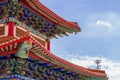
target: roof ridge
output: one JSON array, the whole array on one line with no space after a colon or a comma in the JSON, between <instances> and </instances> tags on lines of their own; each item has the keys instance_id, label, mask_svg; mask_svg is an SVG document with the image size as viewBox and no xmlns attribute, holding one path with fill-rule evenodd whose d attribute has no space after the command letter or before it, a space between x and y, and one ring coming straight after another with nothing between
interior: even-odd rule
<instances>
[{"instance_id":1,"label":"roof ridge","mask_svg":"<svg viewBox=\"0 0 120 80\"><path fill-rule=\"evenodd\" d=\"M76 68L74 69L81 71L79 72L85 73L92 76L100 77L104 77L108 76L102 73L94 72L90 70L87 69L87 68L80 66L79 66L68 61L64 59L59 57L52 53L43 46L42 47L41 43L37 42L34 38L31 37L32 40L34 40L34 42L38 44L41 48L44 52L45 50L45 53L53 58L55 59L53 60L59 61L57 62L62 61L63 64L67 66L70 66L72 68ZM62 65L62 67L63 67L63 66Z\"/></svg>"}]
</instances>

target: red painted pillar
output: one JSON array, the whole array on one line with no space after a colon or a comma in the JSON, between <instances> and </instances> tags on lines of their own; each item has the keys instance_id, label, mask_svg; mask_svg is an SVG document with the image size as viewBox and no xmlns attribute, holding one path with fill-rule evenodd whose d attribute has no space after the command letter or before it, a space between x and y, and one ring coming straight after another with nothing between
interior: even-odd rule
<instances>
[{"instance_id":1,"label":"red painted pillar","mask_svg":"<svg viewBox=\"0 0 120 80\"><path fill-rule=\"evenodd\" d=\"M47 49L50 50L50 41L48 41L47 44Z\"/></svg>"},{"instance_id":2,"label":"red painted pillar","mask_svg":"<svg viewBox=\"0 0 120 80\"><path fill-rule=\"evenodd\" d=\"M14 22L9 22L8 25L8 36L14 36Z\"/></svg>"}]
</instances>

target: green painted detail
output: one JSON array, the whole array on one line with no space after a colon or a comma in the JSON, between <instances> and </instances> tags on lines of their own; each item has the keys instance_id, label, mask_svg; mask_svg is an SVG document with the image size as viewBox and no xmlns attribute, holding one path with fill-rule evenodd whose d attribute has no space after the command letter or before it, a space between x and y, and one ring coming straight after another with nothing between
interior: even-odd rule
<instances>
[{"instance_id":1,"label":"green painted detail","mask_svg":"<svg viewBox=\"0 0 120 80\"><path fill-rule=\"evenodd\" d=\"M63 27L62 27L58 25L56 27L62 31L65 32L71 33L75 32L75 30L71 28Z\"/></svg>"},{"instance_id":2,"label":"green painted detail","mask_svg":"<svg viewBox=\"0 0 120 80\"><path fill-rule=\"evenodd\" d=\"M20 26L23 26L24 24L24 23L12 17L8 17L10 18L2 19L1 18L0 23L4 23L9 22L11 21L16 23ZM42 35L39 37L42 37L44 39L48 39L48 37L47 36L43 34L38 31L35 30L31 27L26 25L26 29L28 29L28 30L36 35L39 35L37 36Z\"/></svg>"},{"instance_id":3,"label":"green painted detail","mask_svg":"<svg viewBox=\"0 0 120 80\"><path fill-rule=\"evenodd\" d=\"M17 56L21 58L28 58L29 49L33 48L32 47L32 43L27 42L29 41L24 41L21 45L20 47L19 45L18 51L16 55Z\"/></svg>"},{"instance_id":4,"label":"green painted detail","mask_svg":"<svg viewBox=\"0 0 120 80\"><path fill-rule=\"evenodd\" d=\"M14 2L18 2L18 0L11 0Z\"/></svg>"},{"instance_id":5,"label":"green painted detail","mask_svg":"<svg viewBox=\"0 0 120 80\"><path fill-rule=\"evenodd\" d=\"M64 79L65 80L107 80L106 78L94 77L89 77L87 78L83 76L78 74L72 75L67 75L65 74L70 72L66 70L64 71L66 72L58 71L54 70L58 68L56 67L51 67L40 65L40 64L44 62L37 60L30 58L31 59L27 58L29 59L19 58L15 58L17 57L5 60L0 60L0 75L5 75L3 74L8 75L18 74L19 75L33 78L34 77L38 78L38 80L45 80L43 79L48 78L48 80L56 80L61 78L59 77L63 77Z\"/></svg>"},{"instance_id":6,"label":"green painted detail","mask_svg":"<svg viewBox=\"0 0 120 80\"><path fill-rule=\"evenodd\" d=\"M97 77L90 77L85 80L107 80L107 78L103 78Z\"/></svg>"},{"instance_id":7,"label":"green painted detail","mask_svg":"<svg viewBox=\"0 0 120 80\"><path fill-rule=\"evenodd\" d=\"M56 37L57 34L59 37L60 33L60 29L58 29L56 28L56 24L53 22L48 20L44 17L37 14L37 13L30 9L26 6L23 4L22 3L20 0L10 0L4 3L0 2L1 3L0 6L0 15L1 13L0 19L4 19L8 20L4 22L6 23L10 21L16 22L16 23L20 25L18 26L22 26L29 30L33 33L38 35L39 36L44 38L45 39L57 38ZM64 29L65 27L66 31L70 32L68 33L75 32L77 31L77 28L69 28L69 25L68 27L66 26L67 27L63 26L59 26L62 27ZM32 7L34 8L34 6L32 5L30 0L27 0ZM0 23L3 23L4 24L2 20L0 20ZM62 32L64 32L63 30Z\"/></svg>"},{"instance_id":8,"label":"green painted detail","mask_svg":"<svg viewBox=\"0 0 120 80\"><path fill-rule=\"evenodd\" d=\"M43 39L47 39L48 37L45 35L39 32L28 26L26 26L26 30L27 28L28 30L36 35L38 35L39 36L40 34Z\"/></svg>"}]
</instances>

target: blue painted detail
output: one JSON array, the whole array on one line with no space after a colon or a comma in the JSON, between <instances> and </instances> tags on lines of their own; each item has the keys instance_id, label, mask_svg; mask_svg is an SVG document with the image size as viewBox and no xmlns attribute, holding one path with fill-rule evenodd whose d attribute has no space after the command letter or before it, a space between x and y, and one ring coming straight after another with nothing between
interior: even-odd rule
<instances>
[{"instance_id":1,"label":"blue painted detail","mask_svg":"<svg viewBox=\"0 0 120 80\"><path fill-rule=\"evenodd\" d=\"M9 80L13 78L23 80L27 80L25 79L30 80L38 80L36 79L32 79L34 78L25 77L20 75L14 74L16 75L1 75L4 77L0 78L0 80L6 79Z\"/></svg>"},{"instance_id":2,"label":"blue painted detail","mask_svg":"<svg viewBox=\"0 0 120 80\"><path fill-rule=\"evenodd\" d=\"M58 34L60 33L60 29L59 31L55 26L57 25L52 22L48 20L34 12L32 10L21 3L20 0L19 1L19 3L15 3L11 1L13 0L3 0L3 2L0 2L0 18L1 20L0 23L8 22L5 20L5 21L1 19L4 19L2 18L6 19L3 17L6 15L8 15L6 18L12 17L17 19L18 21L16 21L16 22L20 21L18 22L22 23L18 25L20 26L24 23L25 23L27 27L25 28L27 29L36 34L36 35L40 35L41 34L45 36L47 36L47 38L54 36L55 33L59 33ZM32 28L33 30L30 29ZM31 28L28 28L29 27Z\"/></svg>"},{"instance_id":3,"label":"blue painted detail","mask_svg":"<svg viewBox=\"0 0 120 80\"><path fill-rule=\"evenodd\" d=\"M44 67L49 65L49 63L43 63L45 62L41 63L38 63L42 66L44 66Z\"/></svg>"},{"instance_id":4,"label":"blue painted detail","mask_svg":"<svg viewBox=\"0 0 120 80\"><path fill-rule=\"evenodd\" d=\"M59 71L63 71L65 69L61 68L56 68L53 70Z\"/></svg>"},{"instance_id":5,"label":"blue painted detail","mask_svg":"<svg viewBox=\"0 0 120 80\"><path fill-rule=\"evenodd\" d=\"M51 73L46 70L46 75L49 76L53 76L50 74Z\"/></svg>"},{"instance_id":6,"label":"blue painted detail","mask_svg":"<svg viewBox=\"0 0 120 80\"><path fill-rule=\"evenodd\" d=\"M61 75L60 78L61 80L65 80L64 79Z\"/></svg>"},{"instance_id":7,"label":"blue painted detail","mask_svg":"<svg viewBox=\"0 0 120 80\"><path fill-rule=\"evenodd\" d=\"M7 56L0 56L0 60L3 59L7 59L9 57Z\"/></svg>"},{"instance_id":8,"label":"blue painted detail","mask_svg":"<svg viewBox=\"0 0 120 80\"><path fill-rule=\"evenodd\" d=\"M5 5L6 4L11 2L11 0L1 0L0 5L1 6Z\"/></svg>"},{"instance_id":9,"label":"blue painted detail","mask_svg":"<svg viewBox=\"0 0 120 80\"><path fill-rule=\"evenodd\" d=\"M44 78L44 80L48 80L48 78Z\"/></svg>"},{"instance_id":10,"label":"blue painted detail","mask_svg":"<svg viewBox=\"0 0 120 80\"><path fill-rule=\"evenodd\" d=\"M9 76L9 79L14 78L16 78L22 80L26 80L28 78L29 78L28 80L41 80L39 79L44 80L55 80L59 78L59 80L69 80L69 77L72 76L72 79L71 80L79 80L77 75L75 75L75 73L70 72L66 71L65 72L63 68L54 67L50 67L46 66L51 64L49 63L47 63L33 59L29 57L25 59L15 57L11 57L11 58L9 61L8 59L4 60L0 60L0 70L1 68L2 65L3 67L3 63L7 63L5 64L10 65L8 66L10 67L5 66L4 70L1 70L2 72L0 74L0 78L2 74L2 76ZM20 74L20 75L3 75L3 72L6 72L4 71L8 69L6 68L9 68L11 73L12 74ZM39 77L41 74L42 79ZM27 76L25 77L21 75L23 75ZM67 79L64 77L68 77L68 79ZM78 78L77 79L74 78L76 77ZM38 64L43 64L41 65ZM23 65L21 66L18 65ZM24 72L25 74L22 73ZM55 78L53 79L50 78ZM14 73L13 71L14 69Z\"/></svg>"},{"instance_id":11,"label":"blue painted detail","mask_svg":"<svg viewBox=\"0 0 120 80\"><path fill-rule=\"evenodd\" d=\"M69 72L65 74L69 75L73 75L72 74L71 72Z\"/></svg>"},{"instance_id":12,"label":"blue painted detail","mask_svg":"<svg viewBox=\"0 0 120 80\"><path fill-rule=\"evenodd\" d=\"M30 66L29 69L32 71L34 71L34 68Z\"/></svg>"}]
</instances>

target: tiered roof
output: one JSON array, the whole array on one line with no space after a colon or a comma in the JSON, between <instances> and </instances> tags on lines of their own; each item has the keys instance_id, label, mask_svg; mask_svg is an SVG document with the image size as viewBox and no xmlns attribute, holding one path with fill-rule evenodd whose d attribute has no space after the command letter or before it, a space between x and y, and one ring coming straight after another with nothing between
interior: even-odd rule
<instances>
[{"instance_id":1,"label":"tiered roof","mask_svg":"<svg viewBox=\"0 0 120 80\"><path fill-rule=\"evenodd\" d=\"M38 14L43 16L49 20L55 23L56 24L60 25L64 27L67 27L72 28L77 30L75 31L80 31L80 29L79 25L76 24L72 22L70 22L57 15L52 11L45 6L38 0L21 0L23 3L31 9L38 13Z\"/></svg>"},{"instance_id":2,"label":"tiered roof","mask_svg":"<svg viewBox=\"0 0 120 80\"><path fill-rule=\"evenodd\" d=\"M37 59L43 60L44 64L45 63L47 62L46 66L47 64L51 64L51 66L58 66L56 67L72 72L70 73L74 73L74 72L81 75L88 77L92 76L97 77L98 77L102 78L107 77L107 76L104 71L98 70L94 70L85 68L81 66L76 65L65 60L55 55L48 50L41 44L35 39L31 36L24 36L22 37L17 39L13 39L9 41L6 42L6 40L4 43L0 44L0 48L1 56L3 56L2 52L3 53L4 51L4 55L12 54L13 53L12 51L14 50L15 52L15 48L16 48L24 41L30 39L33 43L33 47L30 51L31 53L35 53L33 54L31 54L30 57ZM14 49L11 50L10 49L11 45ZM6 48L6 46L8 48L8 52ZM17 47L14 47L16 44L17 46Z\"/></svg>"},{"instance_id":3,"label":"tiered roof","mask_svg":"<svg viewBox=\"0 0 120 80\"><path fill-rule=\"evenodd\" d=\"M27 27L24 27L28 29L35 34L40 36L40 35L44 36L43 38L47 39L56 38L58 36L68 35L68 33L78 32L81 31L79 26L76 24L72 22L70 22L64 19L57 15L49 9L43 5L43 4L38 1L40 0L5 0L7 1L1 0L0 3L0 9L1 7L0 14L0 19L3 19L0 22L2 23L7 22L11 20L10 18L14 19L14 23L15 22L20 25L24 25Z\"/></svg>"},{"instance_id":4,"label":"tiered roof","mask_svg":"<svg viewBox=\"0 0 120 80\"><path fill-rule=\"evenodd\" d=\"M0 24L3 24L5 28L6 24L12 21L16 23L16 29L14 30L17 30L15 36L1 35L6 33L0 33L0 56L2 56L10 54L16 54L18 47L26 40L31 40L32 42L32 49L30 49L30 52L29 57L31 57L35 59L40 60L44 63L45 63L45 66L50 66L58 69L61 71L67 71L67 73L79 75L81 75L85 77L91 77L95 78L97 77L101 79L102 80L106 80L107 78L107 76L104 71L100 70L94 70L85 68L81 66L76 65L57 56L50 52L46 47L46 42L52 38L56 38L56 36L59 36L68 35L68 33L78 32L81 31L79 26L76 23L70 22L64 19L57 15L37 0L0 0ZM5 31L2 27L0 30L4 30Z\"/></svg>"}]
</instances>

